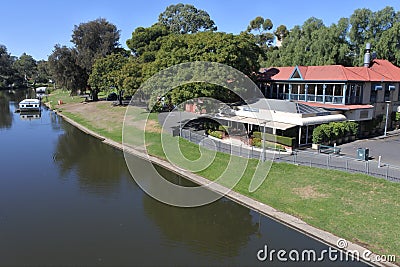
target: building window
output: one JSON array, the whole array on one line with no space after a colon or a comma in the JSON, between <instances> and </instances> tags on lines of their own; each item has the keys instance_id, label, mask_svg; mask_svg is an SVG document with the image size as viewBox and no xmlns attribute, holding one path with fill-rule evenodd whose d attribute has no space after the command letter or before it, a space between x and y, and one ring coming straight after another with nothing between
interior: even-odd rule
<instances>
[{"instance_id":1,"label":"building window","mask_svg":"<svg viewBox=\"0 0 400 267\"><path fill-rule=\"evenodd\" d=\"M391 99L391 91L394 91L395 87L392 85L387 84L385 87L384 101L390 101Z\"/></svg>"},{"instance_id":2,"label":"building window","mask_svg":"<svg viewBox=\"0 0 400 267\"><path fill-rule=\"evenodd\" d=\"M363 84L349 84L347 88L346 97L346 103L349 104L360 104L362 101L362 94Z\"/></svg>"},{"instance_id":3,"label":"building window","mask_svg":"<svg viewBox=\"0 0 400 267\"><path fill-rule=\"evenodd\" d=\"M323 93L324 89L323 88L323 84L318 84L317 86L316 97L315 101L318 102L323 102Z\"/></svg>"},{"instance_id":4,"label":"building window","mask_svg":"<svg viewBox=\"0 0 400 267\"><path fill-rule=\"evenodd\" d=\"M389 90L385 90L384 99L384 101L390 101L390 91Z\"/></svg>"},{"instance_id":5,"label":"building window","mask_svg":"<svg viewBox=\"0 0 400 267\"><path fill-rule=\"evenodd\" d=\"M370 103L376 103L377 99L377 90L373 90L375 89L371 90L370 101Z\"/></svg>"}]
</instances>

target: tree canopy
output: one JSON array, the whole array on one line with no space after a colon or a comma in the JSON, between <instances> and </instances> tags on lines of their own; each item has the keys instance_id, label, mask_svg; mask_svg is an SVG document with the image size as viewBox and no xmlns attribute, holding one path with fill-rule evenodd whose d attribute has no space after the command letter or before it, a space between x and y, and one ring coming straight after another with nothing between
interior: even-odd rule
<instances>
[{"instance_id":1,"label":"tree canopy","mask_svg":"<svg viewBox=\"0 0 400 267\"><path fill-rule=\"evenodd\" d=\"M322 20L313 17L308 19L300 26L294 26L291 30L287 32L283 28L274 30L275 35L279 38L279 32L284 32L282 46L278 49L272 49L267 51L266 58L261 65L271 66L316 65L339 64L347 66L356 66L361 65L363 61L364 51L366 43L371 43L373 51L376 51L379 58L387 59L393 63L399 65L400 59L399 46L400 48L400 40L398 26L400 19L400 13L395 11L393 7L385 7L384 9L374 12L366 8L355 10L353 14L348 18L341 18L337 23L330 26L325 26Z\"/></svg>"},{"instance_id":2,"label":"tree canopy","mask_svg":"<svg viewBox=\"0 0 400 267\"><path fill-rule=\"evenodd\" d=\"M273 27L273 22L269 19L265 19L260 16L259 16L252 20L251 20L249 25L247 28L247 32L250 33L255 32L254 36L255 36L257 44L260 46L265 48L273 44L274 38L274 34L269 32Z\"/></svg>"},{"instance_id":3,"label":"tree canopy","mask_svg":"<svg viewBox=\"0 0 400 267\"><path fill-rule=\"evenodd\" d=\"M241 71L251 77L259 68L258 58L261 53L261 49L256 43L255 36L244 32L238 35L210 31L187 34L176 34L166 30L165 26L159 24L155 24L148 28L138 28L132 34L132 39L126 41L130 48L134 51L133 56L128 59L122 68L114 67L117 64L107 64L108 71L104 70L104 73L110 73L116 69L120 69L119 87L121 84L128 94L134 93L141 84L156 73L167 68L181 63L198 61L215 62L222 63L233 67ZM185 99L203 96L215 97L215 98L226 101L232 101L237 100L235 95L216 86L197 83L176 88L169 93L168 98L174 104L180 103ZM97 70L101 60L95 63L96 67L91 75L91 80L100 79L105 83L107 79L100 75ZM151 95L153 100L157 96L157 92L149 91L144 92L149 96ZM220 74L224 75L228 78L228 74Z\"/></svg>"},{"instance_id":4,"label":"tree canopy","mask_svg":"<svg viewBox=\"0 0 400 267\"><path fill-rule=\"evenodd\" d=\"M88 80L90 85L104 91L110 90L108 89L112 88L123 88L123 82L121 70L128 61L128 59L122 55L117 53L118 54L112 54L105 57L97 59L94 64L90 75Z\"/></svg>"},{"instance_id":5,"label":"tree canopy","mask_svg":"<svg viewBox=\"0 0 400 267\"><path fill-rule=\"evenodd\" d=\"M54 49L52 54L48 57L48 65L51 76L58 86L75 92L76 90L85 88L87 79L88 78L85 70L81 66L77 64L77 50L73 48L69 48L65 46L56 45Z\"/></svg>"},{"instance_id":6,"label":"tree canopy","mask_svg":"<svg viewBox=\"0 0 400 267\"><path fill-rule=\"evenodd\" d=\"M194 5L186 4L178 3L180 4L172 5L168 6L165 11L160 14L158 20L159 23L166 26L170 32L175 33L185 34L190 33L195 33L201 31L216 31L217 28L214 22L206 11L197 9Z\"/></svg>"},{"instance_id":7,"label":"tree canopy","mask_svg":"<svg viewBox=\"0 0 400 267\"><path fill-rule=\"evenodd\" d=\"M19 57L12 56L8 53L6 45L0 45L0 88L12 87L16 88L21 87L34 86L38 82L47 82L49 78L48 74L42 69L46 67L47 63L45 61L41 61L37 62L31 55L24 53Z\"/></svg>"},{"instance_id":8,"label":"tree canopy","mask_svg":"<svg viewBox=\"0 0 400 267\"><path fill-rule=\"evenodd\" d=\"M0 87L6 87L11 84L12 84L14 79L12 77L14 74L13 66L14 60L14 58L8 53L7 48L5 45L0 45Z\"/></svg>"},{"instance_id":9,"label":"tree canopy","mask_svg":"<svg viewBox=\"0 0 400 267\"><path fill-rule=\"evenodd\" d=\"M81 68L83 68L89 76L95 60L110 54L118 47L120 34L115 25L102 18L100 18L93 21L91 21L74 26L71 42L74 44L77 52L77 61Z\"/></svg>"},{"instance_id":10,"label":"tree canopy","mask_svg":"<svg viewBox=\"0 0 400 267\"><path fill-rule=\"evenodd\" d=\"M27 53L23 53L14 63L14 69L21 75L22 75L24 80L28 82L28 79L34 79L36 75L37 71L37 65L36 60L30 55L25 54Z\"/></svg>"},{"instance_id":11,"label":"tree canopy","mask_svg":"<svg viewBox=\"0 0 400 267\"><path fill-rule=\"evenodd\" d=\"M103 58L115 52L125 53L119 47L119 31L115 25L102 18L101 18L74 26L71 42L75 45L72 49L65 46L56 45L52 54L48 57L49 71L58 85L67 89L75 92L79 89L85 89L88 85L88 78L92 71L92 67L97 59Z\"/></svg>"},{"instance_id":12,"label":"tree canopy","mask_svg":"<svg viewBox=\"0 0 400 267\"><path fill-rule=\"evenodd\" d=\"M246 30L239 34L230 34L216 31L217 27L206 11L198 9L192 5L179 3L168 7L158 16L158 21L150 27L138 27L132 33L132 37L126 41L130 52L118 47L119 33L116 26L102 18L74 26L72 37L74 47L70 48L60 46L56 46L48 62L48 69L58 84L70 89L83 87L89 84L101 90L107 90L111 87L123 88L127 94L132 94L145 81L159 71L179 63L199 61L219 62L233 67L250 76L258 70L259 66L279 66L340 64L346 66L361 65L366 42L370 42L380 58L388 59L395 64L400 64L400 13L390 6L375 12L368 9L358 9L348 18L341 18L338 22L327 26L320 18L311 17L301 25L296 25L290 30L282 24L275 28L270 19L259 16L250 21ZM194 84L173 91L170 99L179 100L194 96L210 96L217 91L214 86ZM0 64L8 65L4 62L12 62L13 69L25 60L15 63L17 59L12 60L4 49L0 50L1 59ZM234 99L229 94L219 94L219 98ZM278 46L273 45L275 38L279 41ZM7 75L1 74L3 84ZM41 70L46 72L42 65Z\"/></svg>"},{"instance_id":13,"label":"tree canopy","mask_svg":"<svg viewBox=\"0 0 400 267\"><path fill-rule=\"evenodd\" d=\"M156 41L158 38L170 34L168 28L164 25L157 23L148 28L140 27L136 28L132 33L132 37L126 41L128 48L132 51L134 55L139 56L146 52L150 53L159 50L159 45Z\"/></svg>"}]
</instances>

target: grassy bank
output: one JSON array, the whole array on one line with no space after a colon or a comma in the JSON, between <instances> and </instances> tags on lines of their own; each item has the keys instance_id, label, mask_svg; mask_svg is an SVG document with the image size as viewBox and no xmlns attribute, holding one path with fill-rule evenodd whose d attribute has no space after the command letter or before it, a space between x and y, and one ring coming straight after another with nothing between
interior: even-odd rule
<instances>
[{"instance_id":1,"label":"grassy bank","mask_svg":"<svg viewBox=\"0 0 400 267\"><path fill-rule=\"evenodd\" d=\"M395 254L400 260L400 222L399 218L400 210L400 184L391 182L361 174L352 174L339 171L320 169L281 163L273 163L267 178L259 189L252 193L248 192L249 184L257 164L256 160L250 159L242 178L234 190L284 212L300 218L312 226L325 230L350 241L361 245L378 254ZM126 108L122 107L112 107L110 102L102 102L82 104L82 99L71 98L65 93L57 91L48 98L53 103L53 108L59 109L65 115L92 130L119 143L122 139L122 123L124 119ZM147 124L146 142L149 153L160 158L165 158L160 142L160 128L155 114L151 114ZM209 167L197 173L211 180L216 179L225 169L231 157L227 154L217 153L215 159ZM197 159L200 154L198 146L181 139L180 144L181 149L188 159ZM137 109L131 122L128 126L130 131L140 133L139 129L135 127L135 121L145 120L147 114L142 109ZM138 139L129 141L140 143L140 136L133 134L133 138ZM64 105L54 105L63 96ZM166 136L172 141L177 139L171 136ZM248 161L238 157L237 161Z\"/></svg>"}]
</instances>

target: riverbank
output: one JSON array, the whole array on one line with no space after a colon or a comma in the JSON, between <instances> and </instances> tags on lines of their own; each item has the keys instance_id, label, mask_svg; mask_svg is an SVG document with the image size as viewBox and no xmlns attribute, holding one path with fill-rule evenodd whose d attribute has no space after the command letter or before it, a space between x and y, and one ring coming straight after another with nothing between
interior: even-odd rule
<instances>
[{"instance_id":1,"label":"riverbank","mask_svg":"<svg viewBox=\"0 0 400 267\"><path fill-rule=\"evenodd\" d=\"M257 191L250 194L247 190L256 161L251 160L243 178L237 186L226 196L231 199L280 221L292 227L309 234L325 243L335 246L339 237L347 239L349 243L348 249L356 248L363 251L363 246L379 254L395 254L399 259L399 243L400 223L395 215L400 213L400 207L398 202L400 189L399 185L382 180L359 174L349 174L338 171L330 171L281 163L273 165L268 177L264 183ZM64 105L54 105L60 95L55 95L48 97L53 105L67 120L86 132L96 136L104 142L121 149L122 130L122 123L125 113L125 107L112 107L110 102L100 102L83 104L81 99L63 99ZM218 177L220 172L218 168L223 168L228 158L226 154L218 153L216 162L204 171L194 174L175 168L163 159L162 149L154 142L148 147L154 162L198 183L205 183ZM184 146L192 147L190 157L196 157L198 149L194 144L183 142ZM157 139L156 116L152 116L153 125L152 138ZM141 151L131 151L139 156ZM122 122L119 129L118 122Z\"/></svg>"}]
</instances>

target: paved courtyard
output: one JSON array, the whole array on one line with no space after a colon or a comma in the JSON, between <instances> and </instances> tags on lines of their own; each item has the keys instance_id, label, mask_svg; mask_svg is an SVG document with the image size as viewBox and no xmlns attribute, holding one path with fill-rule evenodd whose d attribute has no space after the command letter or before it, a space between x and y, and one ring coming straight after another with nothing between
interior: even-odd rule
<instances>
[{"instance_id":1,"label":"paved courtyard","mask_svg":"<svg viewBox=\"0 0 400 267\"><path fill-rule=\"evenodd\" d=\"M379 156L381 156L381 162L386 163L391 165L400 166L400 135L393 135L386 138L375 138L359 140L348 144L340 145L341 149L341 153L349 157L357 157L357 148L369 148L369 154L372 160L378 161Z\"/></svg>"}]
</instances>

